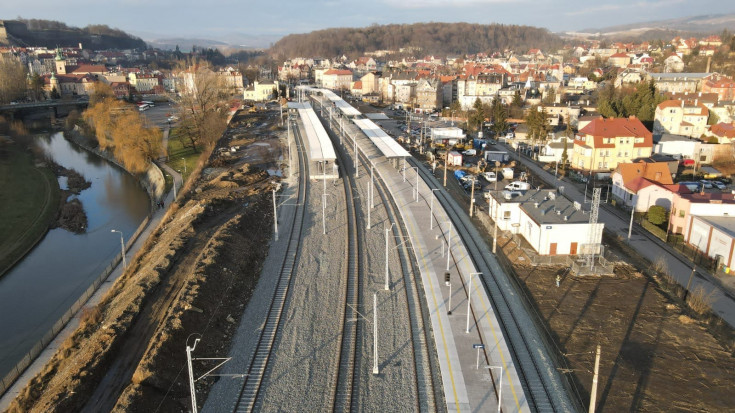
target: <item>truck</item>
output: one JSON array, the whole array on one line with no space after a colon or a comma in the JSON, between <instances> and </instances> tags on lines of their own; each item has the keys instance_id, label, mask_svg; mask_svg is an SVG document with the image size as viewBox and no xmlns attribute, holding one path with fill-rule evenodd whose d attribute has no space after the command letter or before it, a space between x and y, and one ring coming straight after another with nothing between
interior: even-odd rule
<instances>
[{"instance_id":1,"label":"truck","mask_svg":"<svg viewBox=\"0 0 735 413\"><path fill-rule=\"evenodd\" d=\"M466 156L474 156L477 154L477 150L475 149L468 149L462 152L462 154Z\"/></svg>"},{"instance_id":2,"label":"truck","mask_svg":"<svg viewBox=\"0 0 735 413\"><path fill-rule=\"evenodd\" d=\"M513 168L507 167L505 168L503 168L501 172L502 172L503 179L512 180L514 176L514 172Z\"/></svg>"}]
</instances>

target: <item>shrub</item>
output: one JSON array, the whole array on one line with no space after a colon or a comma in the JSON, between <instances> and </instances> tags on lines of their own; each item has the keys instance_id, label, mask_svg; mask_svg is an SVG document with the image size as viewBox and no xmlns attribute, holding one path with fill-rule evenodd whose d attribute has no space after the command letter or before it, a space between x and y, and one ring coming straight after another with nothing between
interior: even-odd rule
<instances>
[{"instance_id":1,"label":"shrub","mask_svg":"<svg viewBox=\"0 0 735 413\"><path fill-rule=\"evenodd\" d=\"M667 216L667 211L663 206L654 205L649 208L647 215L647 219L653 224L659 226L666 222Z\"/></svg>"}]
</instances>

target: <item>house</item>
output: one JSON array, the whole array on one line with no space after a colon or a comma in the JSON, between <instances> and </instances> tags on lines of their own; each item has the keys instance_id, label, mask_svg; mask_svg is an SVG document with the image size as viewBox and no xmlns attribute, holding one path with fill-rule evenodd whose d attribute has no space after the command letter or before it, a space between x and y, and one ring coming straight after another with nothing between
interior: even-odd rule
<instances>
[{"instance_id":1,"label":"house","mask_svg":"<svg viewBox=\"0 0 735 413\"><path fill-rule=\"evenodd\" d=\"M693 217L735 217L735 196L731 193L698 193L680 194L673 198L673 205L670 216L669 231L675 234L683 234L686 241L691 244L700 245L700 235L703 240L707 240L707 235L692 230L692 225Z\"/></svg>"},{"instance_id":2,"label":"house","mask_svg":"<svg viewBox=\"0 0 735 413\"><path fill-rule=\"evenodd\" d=\"M708 137L717 139L717 142L721 144L727 144L735 142L735 124L731 123L726 123L722 122L712 126L706 134Z\"/></svg>"},{"instance_id":3,"label":"house","mask_svg":"<svg viewBox=\"0 0 735 413\"><path fill-rule=\"evenodd\" d=\"M608 171L617 167L619 163L629 162L634 158L647 157L651 155L653 146L652 135L636 117L632 116L628 118L611 118L607 119L599 118L592 121L577 133L575 137L571 160L571 167L585 171Z\"/></svg>"},{"instance_id":4,"label":"house","mask_svg":"<svg viewBox=\"0 0 735 413\"><path fill-rule=\"evenodd\" d=\"M348 70L338 69L331 69L324 72L321 76L321 83L324 88L335 90L349 90L351 84L353 80L353 76L352 72Z\"/></svg>"},{"instance_id":5,"label":"house","mask_svg":"<svg viewBox=\"0 0 735 413\"><path fill-rule=\"evenodd\" d=\"M380 91L379 87L379 83L380 75L376 72L370 72L360 77L361 87L362 85L361 91L362 95L374 94Z\"/></svg>"},{"instance_id":6,"label":"house","mask_svg":"<svg viewBox=\"0 0 735 413\"><path fill-rule=\"evenodd\" d=\"M653 133L659 135L666 133L692 137L700 137L705 131L709 114L709 109L695 98L691 100L667 100L661 103L657 106L655 111Z\"/></svg>"},{"instance_id":7,"label":"house","mask_svg":"<svg viewBox=\"0 0 735 413\"><path fill-rule=\"evenodd\" d=\"M717 93L719 100L726 101L731 101L735 100L735 81L727 76L718 76L707 80L703 84L701 90L706 93Z\"/></svg>"},{"instance_id":8,"label":"house","mask_svg":"<svg viewBox=\"0 0 735 413\"><path fill-rule=\"evenodd\" d=\"M604 227L604 223L589 224L590 216L587 211L583 211L580 204L569 200L559 194L554 190L532 190L520 196L508 199L505 191L491 191L489 202L489 215L497 224L499 229L523 236L539 255L573 255L599 251Z\"/></svg>"},{"instance_id":9,"label":"house","mask_svg":"<svg viewBox=\"0 0 735 413\"><path fill-rule=\"evenodd\" d=\"M668 165L664 163L647 163L642 161L634 163L620 163L611 175L612 183L612 193L614 202L620 202L629 207L635 206L637 212L646 212L651 205L659 205L670 210L672 204L673 192L679 190L679 185L674 185Z\"/></svg>"},{"instance_id":10,"label":"house","mask_svg":"<svg viewBox=\"0 0 735 413\"><path fill-rule=\"evenodd\" d=\"M735 256L735 217L729 216L698 216L692 215L689 225L690 230L686 233L685 240L686 242L700 251L705 255L715 260L716 263L723 266L728 269L732 268Z\"/></svg>"},{"instance_id":11,"label":"house","mask_svg":"<svg viewBox=\"0 0 735 413\"><path fill-rule=\"evenodd\" d=\"M562 161L562 156L566 147L567 155L567 161L571 160L571 153L573 149L573 144L574 140L563 136L552 140L545 144L545 145L540 151L538 158L539 161L548 163L552 162L559 163Z\"/></svg>"},{"instance_id":12,"label":"house","mask_svg":"<svg viewBox=\"0 0 735 413\"><path fill-rule=\"evenodd\" d=\"M279 87L279 81L266 81L260 82L256 81L244 90L243 95L243 99L247 101L253 101L260 102L270 100L275 98Z\"/></svg>"},{"instance_id":13,"label":"house","mask_svg":"<svg viewBox=\"0 0 735 413\"><path fill-rule=\"evenodd\" d=\"M694 154L700 153L701 141L692 138L679 135L668 134L664 134L659 137L655 147L654 152L660 154L664 154L681 157L685 159L694 159Z\"/></svg>"},{"instance_id":14,"label":"house","mask_svg":"<svg viewBox=\"0 0 735 413\"><path fill-rule=\"evenodd\" d=\"M608 58L609 63L617 67L624 68L628 66L631 62L631 58L628 54L620 52L621 53L616 53L612 55Z\"/></svg>"},{"instance_id":15,"label":"house","mask_svg":"<svg viewBox=\"0 0 735 413\"><path fill-rule=\"evenodd\" d=\"M684 63L682 59L679 55L673 53L664 60L664 73L678 73L683 71L684 67Z\"/></svg>"},{"instance_id":16,"label":"house","mask_svg":"<svg viewBox=\"0 0 735 413\"><path fill-rule=\"evenodd\" d=\"M153 91L156 87L160 85L159 77L149 74L142 74L130 73L128 77L130 85L135 88L138 92L145 93Z\"/></svg>"},{"instance_id":17,"label":"house","mask_svg":"<svg viewBox=\"0 0 735 413\"><path fill-rule=\"evenodd\" d=\"M442 90L440 82L437 80L424 78L420 80L416 86L416 101L415 110L425 113L430 113L442 108Z\"/></svg>"},{"instance_id":18,"label":"house","mask_svg":"<svg viewBox=\"0 0 735 413\"><path fill-rule=\"evenodd\" d=\"M700 91L704 82L714 76L712 73L649 73L649 77L654 83L659 93L665 93L685 92L694 93Z\"/></svg>"}]
</instances>

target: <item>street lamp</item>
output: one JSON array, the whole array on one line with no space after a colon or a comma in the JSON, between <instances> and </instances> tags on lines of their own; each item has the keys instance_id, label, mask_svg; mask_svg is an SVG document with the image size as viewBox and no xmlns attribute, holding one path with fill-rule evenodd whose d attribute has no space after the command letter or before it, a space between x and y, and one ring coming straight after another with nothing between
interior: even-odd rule
<instances>
[{"instance_id":1,"label":"street lamp","mask_svg":"<svg viewBox=\"0 0 735 413\"><path fill-rule=\"evenodd\" d=\"M184 168L184 174L186 174L187 170L186 158L182 157L181 158L183 162Z\"/></svg>"},{"instance_id":2,"label":"street lamp","mask_svg":"<svg viewBox=\"0 0 735 413\"><path fill-rule=\"evenodd\" d=\"M480 272L473 272L475 273L470 273L470 279L468 293L468 301L467 314L466 333L469 333L470 320L471 304L472 284L473 276L476 275L482 275L482 273Z\"/></svg>"},{"instance_id":3,"label":"street lamp","mask_svg":"<svg viewBox=\"0 0 735 413\"><path fill-rule=\"evenodd\" d=\"M502 397L502 387L503 367L501 366L487 366L491 371L492 373L492 369L496 368L500 369L499 381L498 392L498 407L497 412L500 413L501 409Z\"/></svg>"},{"instance_id":4,"label":"street lamp","mask_svg":"<svg viewBox=\"0 0 735 413\"><path fill-rule=\"evenodd\" d=\"M123 268L125 271L126 267L126 262L125 253L124 240L122 231L117 231L119 230L112 229L111 232L114 233L119 233L120 235L121 253L123 265Z\"/></svg>"}]
</instances>

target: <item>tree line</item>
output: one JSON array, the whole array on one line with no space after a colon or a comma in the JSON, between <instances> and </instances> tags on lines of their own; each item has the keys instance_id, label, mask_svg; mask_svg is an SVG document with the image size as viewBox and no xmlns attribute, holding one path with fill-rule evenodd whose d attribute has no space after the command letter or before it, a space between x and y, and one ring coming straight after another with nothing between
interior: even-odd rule
<instances>
[{"instance_id":1,"label":"tree line","mask_svg":"<svg viewBox=\"0 0 735 413\"><path fill-rule=\"evenodd\" d=\"M367 51L382 50L397 50L407 47L419 47L422 54L474 54L482 52L502 51L508 49L524 52L531 48L551 49L561 47L564 43L559 37L545 29L527 26L494 24L487 25L464 23L417 23L406 24L375 25L363 28L337 28L315 31L305 34L293 34L286 36L274 44L270 50L271 54L279 58L288 58L302 56L323 56L328 57L344 55L355 58Z\"/></svg>"}]
</instances>

